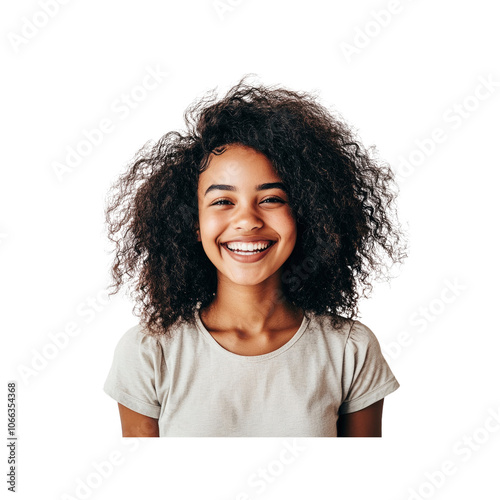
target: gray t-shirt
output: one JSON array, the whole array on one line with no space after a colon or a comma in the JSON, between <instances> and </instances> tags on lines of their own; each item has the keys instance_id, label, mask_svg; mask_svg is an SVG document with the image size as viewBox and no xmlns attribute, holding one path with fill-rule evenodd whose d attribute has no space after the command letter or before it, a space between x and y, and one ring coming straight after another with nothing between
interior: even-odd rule
<instances>
[{"instance_id":1,"label":"gray t-shirt","mask_svg":"<svg viewBox=\"0 0 500 500\"><path fill-rule=\"evenodd\" d=\"M103 390L118 402L136 412L158 419L160 437L234 436L239 437L335 437L338 415L358 411L383 398L397 389L399 384L382 354L378 340L370 329L358 321L346 321L342 328L335 330L328 324L328 317L307 313L294 336L280 348L264 355L246 356L233 353L223 348L207 330L201 321L197 308L195 329L182 322L173 332L172 337L154 338L138 325L125 332L115 348L112 365Z\"/></svg>"}]
</instances>

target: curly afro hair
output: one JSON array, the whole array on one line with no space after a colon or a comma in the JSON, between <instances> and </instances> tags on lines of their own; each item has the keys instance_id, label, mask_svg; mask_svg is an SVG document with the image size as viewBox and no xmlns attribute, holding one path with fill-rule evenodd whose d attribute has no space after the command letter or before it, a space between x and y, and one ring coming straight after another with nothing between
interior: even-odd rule
<instances>
[{"instance_id":1,"label":"curly afro hair","mask_svg":"<svg viewBox=\"0 0 500 500\"><path fill-rule=\"evenodd\" d=\"M134 312L151 335L165 335L180 320L194 325L195 308L208 306L214 299L217 288L217 270L208 258L196 236L198 225L198 176L206 169L210 154L223 154L225 145L236 144L250 147L264 154L271 162L285 185L297 226L297 238L294 250L283 266L282 291L283 299L307 312L328 315L334 329L348 318L355 319L360 292L366 298L372 289L371 278L380 278L387 267L386 254L394 264L407 257L404 233L400 230L394 205L396 195L392 189L394 176L389 166L376 158L373 147L366 149L345 122L318 103L315 95L282 88L246 83L247 74L219 100L213 90L190 106L185 113L186 133L171 131L154 143L149 142L139 150L126 170L112 186L105 212L109 238L114 244L116 251L111 271L113 295L128 281L135 303Z\"/></svg>"}]
</instances>

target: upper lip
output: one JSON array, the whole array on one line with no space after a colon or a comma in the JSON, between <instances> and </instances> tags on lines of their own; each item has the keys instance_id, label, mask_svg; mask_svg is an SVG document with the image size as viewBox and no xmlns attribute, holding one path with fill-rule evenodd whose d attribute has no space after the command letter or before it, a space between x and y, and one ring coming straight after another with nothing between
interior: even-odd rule
<instances>
[{"instance_id":1,"label":"upper lip","mask_svg":"<svg viewBox=\"0 0 500 500\"><path fill-rule=\"evenodd\" d=\"M255 241L269 242L273 243L276 241L263 237L249 237L245 238L239 238L226 241L221 244L224 244L240 242L257 242Z\"/></svg>"}]
</instances>

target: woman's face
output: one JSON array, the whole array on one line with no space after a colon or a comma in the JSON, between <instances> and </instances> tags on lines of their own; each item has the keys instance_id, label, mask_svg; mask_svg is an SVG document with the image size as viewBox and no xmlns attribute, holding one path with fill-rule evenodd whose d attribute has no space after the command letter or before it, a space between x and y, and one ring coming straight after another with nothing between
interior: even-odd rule
<instances>
[{"instance_id":1,"label":"woman's face","mask_svg":"<svg viewBox=\"0 0 500 500\"><path fill-rule=\"evenodd\" d=\"M217 269L219 281L223 276L235 283L243 285L253 285L258 284L277 273L293 251L296 241L296 222L291 210L286 192L279 186L261 186L270 183L282 183L267 157L256 150L240 145L231 145L220 155L211 155L208 168L200 174L198 187L199 227L198 237L207 256ZM225 246L225 243L248 239L266 242L274 242L267 250L257 255L240 257Z\"/></svg>"}]
</instances>

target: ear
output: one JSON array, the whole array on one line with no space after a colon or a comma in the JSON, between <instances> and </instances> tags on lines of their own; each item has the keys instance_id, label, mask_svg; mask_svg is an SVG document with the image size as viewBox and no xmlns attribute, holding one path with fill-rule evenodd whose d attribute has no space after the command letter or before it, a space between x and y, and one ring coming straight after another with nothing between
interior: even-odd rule
<instances>
[{"instance_id":1,"label":"ear","mask_svg":"<svg viewBox=\"0 0 500 500\"><path fill-rule=\"evenodd\" d=\"M200 231L199 233L199 228L197 228L196 231L197 241L200 242L201 242Z\"/></svg>"}]
</instances>

